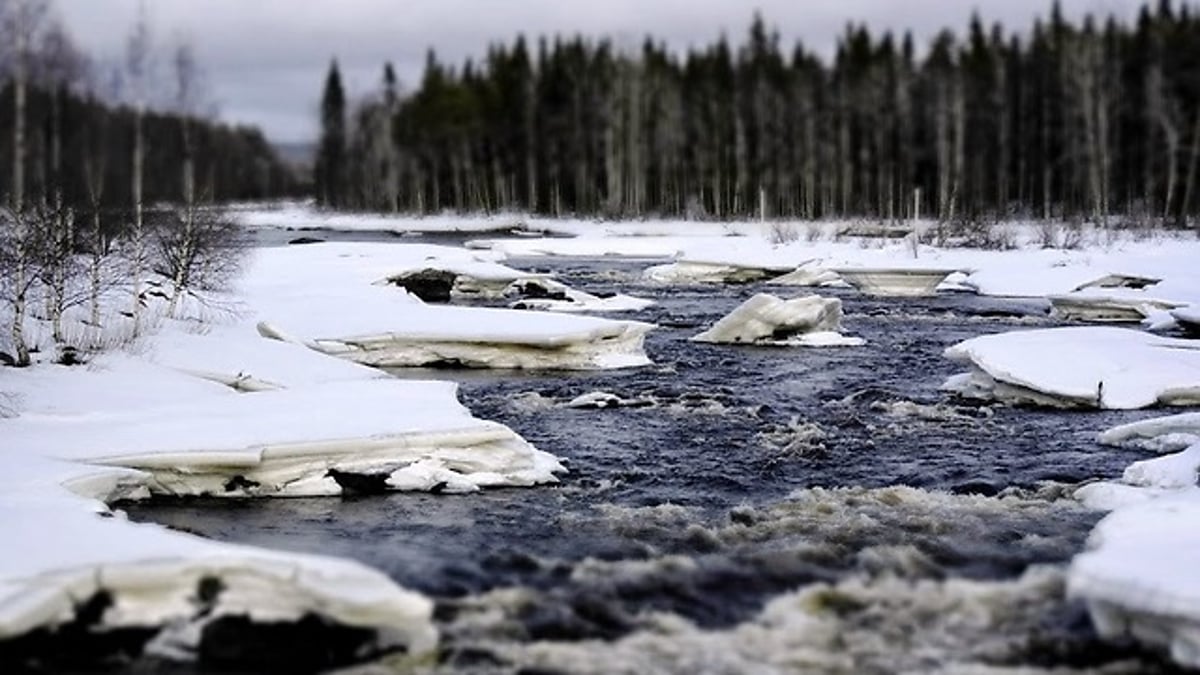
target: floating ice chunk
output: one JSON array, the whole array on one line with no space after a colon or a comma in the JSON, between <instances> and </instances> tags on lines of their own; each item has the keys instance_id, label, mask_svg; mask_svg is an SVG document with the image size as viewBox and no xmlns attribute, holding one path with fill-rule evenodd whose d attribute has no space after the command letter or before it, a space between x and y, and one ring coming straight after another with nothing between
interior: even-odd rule
<instances>
[{"instance_id":1,"label":"floating ice chunk","mask_svg":"<svg viewBox=\"0 0 1200 675\"><path fill-rule=\"evenodd\" d=\"M568 408L587 409L600 409L626 407L646 407L654 404L653 400L644 398L634 399L625 399L609 392L599 391L594 391L576 397L566 404Z\"/></svg>"},{"instance_id":2,"label":"floating ice chunk","mask_svg":"<svg viewBox=\"0 0 1200 675\"><path fill-rule=\"evenodd\" d=\"M855 288L868 295L909 297L934 295L939 284L956 271L951 269L891 268L840 268L835 271L841 278Z\"/></svg>"},{"instance_id":3,"label":"floating ice chunk","mask_svg":"<svg viewBox=\"0 0 1200 675\"><path fill-rule=\"evenodd\" d=\"M843 285L841 277L834 271L823 267L810 261L798 267L794 270L777 277L772 278L767 282L773 285L800 286L822 286Z\"/></svg>"},{"instance_id":4,"label":"floating ice chunk","mask_svg":"<svg viewBox=\"0 0 1200 675\"><path fill-rule=\"evenodd\" d=\"M1156 312L1166 311L1179 307L1178 303L1138 295L1131 295L1131 291L1087 289L1068 294L1049 296L1054 315L1059 319L1101 323L1139 323L1150 317Z\"/></svg>"},{"instance_id":5,"label":"floating ice chunk","mask_svg":"<svg viewBox=\"0 0 1200 675\"><path fill-rule=\"evenodd\" d=\"M719 262L682 261L648 267L642 274L645 279L653 282L667 284L693 284L712 283L733 284L748 283L768 279L784 271L777 268L760 267Z\"/></svg>"},{"instance_id":6,"label":"floating ice chunk","mask_svg":"<svg viewBox=\"0 0 1200 675\"><path fill-rule=\"evenodd\" d=\"M1200 490L1193 487L1177 490L1139 504L1126 505L1105 517L1092 532L1087 551L1075 557L1071 565L1068 580L1069 595L1086 601L1094 624L1101 635L1110 638L1132 637L1149 645L1166 649L1176 662L1191 668L1200 667L1200 580L1195 573L1200 562Z\"/></svg>"},{"instance_id":7,"label":"floating ice chunk","mask_svg":"<svg viewBox=\"0 0 1200 675\"><path fill-rule=\"evenodd\" d=\"M1125 484L1142 487L1153 487L1169 489L1195 486L1197 482L1197 472L1200 467L1200 443L1184 451L1148 460L1136 462L1125 469L1122 480Z\"/></svg>"},{"instance_id":8,"label":"floating ice chunk","mask_svg":"<svg viewBox=\"0 0 1200 675\"><path fill-rule=\"evenodd\" d=\"M803 346L857 346L863 344L862 339L846 337L840 334L842 312L840 299L826 298L815 295L786 300L767 294L756 294L704 332L691 339L697 342L740 344L769 344Z\"/></svg>"},{"instance_id":9,"label":"floating ice chunk","mask_svg":"<svg viewBox=\"0 0 1200 675\"><path fill-rule=\"evenodd\" d=\"M1059 407L1084 407L1114 409L1133 409L1159 405L1191 405L1200 403L1200 347L1191 341L1165 338L1133 330L1099 327L1081 327L1018 331L972 338L946 349L946 357L970 367L970 373L948 379L942 388L968 397L1012 403Z\"/></svg>"},{"instance_id":10,"label":"floating ice chunk","mask_svg":"<svg viewBox=\"0 0 1200 675\"><path fill-rule=\"evenodd\" d=\"M1073 290L1078 291L1091 288L1104 289L1123 288L1141 290L1160 283L1162 279L1126 274L1108 274L1097 279L1082 284Z\"/></svg>"},{"instance_id":11,"label":"floating ice chunk","mask_svg":"<svg viewBox=\"0 0 1200 675\"><path fill-rule=\"evenodd\" d=\"M1075 490L1073 498L1089 508L1101 511L1111 511L1133 505L1142 504L1172 492L1173 490L1158 488L1140 487L1112 481L1097 481L1082 486Z\"/></svg>"},{"instance_id":12,"label":"floating ice chunk","mask_svg":"<svg viewBox=\"0 0 1200 675\"><path fill-rule=\"evenodd\" d=\"M1107 445L1137 448L1162 454L1179 451L1196 444L1200 444L1200 413L1186 413L1184 414L1154 418L1118 426L1101 433L1098 437L1098 442Z\"/></svg>"}]
</instances>

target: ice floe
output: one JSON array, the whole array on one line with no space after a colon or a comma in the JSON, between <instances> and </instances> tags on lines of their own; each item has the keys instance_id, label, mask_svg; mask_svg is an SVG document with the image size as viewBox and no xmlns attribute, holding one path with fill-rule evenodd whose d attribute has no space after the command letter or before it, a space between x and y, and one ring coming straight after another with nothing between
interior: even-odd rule
<instances>
[{"instance_id":1,"label":"ice floe","mask_svg":"<svg viewBox=\"0 0 1200 675\"><path fill-rule=\"evenodd\" d=\"M1161 337L1134 330L1105 327L1072 327L1009 332L972 338L946 349L945 356L969 367L970 371L947 380L943 389L971 398L1041 406L1133 409L1159 405L1192 405L1200 403L1200 350L1194 342Z\"/></svg>"},{"instance_id":2,"label":"ice floe","mask_svg":"<svg viewBox=\"0 0 1200 675\"><path fill-rule=\"evenodd\" d=\"M767 294L757 294L740 305L710 328L690 339L697 342L736 344L762 344L796 346L858 346L864 344L863 339L848 337L841 334L842 305L839 299L814 295L786 300Z\"/></svg>"},{"instance_id":3,"label":"ice floe","mask_svg":"<svg viewBox=\"0 0 1200 675\"><path fill-rule=\"evenodd\" d=\"M1100 443L1113 446L1130 447L1158 453L1176 452L1196 444L1200 444L1200 413L1184 413L1184 414L1153 418L1114 427L1098 435L1097 439Z\"/></svg>"},{"instance_id":4,"label":"ice floe","mask_svg":"<svg viewBox=\"0 0 1200 675\"><path fill-rule=\"evenodd\" d=\"M910 268L839 268L834 270L843 280L862 292L870 295L911 297L933 295L936 291L938 286L957 270L956 269Z\"/></svg>"}]
</instances>

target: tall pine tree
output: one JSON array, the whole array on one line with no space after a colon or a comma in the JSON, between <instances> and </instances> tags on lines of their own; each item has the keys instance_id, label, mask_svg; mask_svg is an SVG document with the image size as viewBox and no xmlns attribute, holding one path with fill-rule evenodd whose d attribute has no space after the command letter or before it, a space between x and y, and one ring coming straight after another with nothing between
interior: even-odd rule
<instances>
[{"instance_id":1,"label":"tall pine tree","mask_svg":"<svg viewBox=\"0 0 1200 675\"><path fill-rule=\"evenodd\" d=\"M325 206L336 207L346 204L346 128L345 96L337 61L333 60L327 76L321 103L321 132L314 172L314 189L318 203Z\"/></svg>"}]
</instances>

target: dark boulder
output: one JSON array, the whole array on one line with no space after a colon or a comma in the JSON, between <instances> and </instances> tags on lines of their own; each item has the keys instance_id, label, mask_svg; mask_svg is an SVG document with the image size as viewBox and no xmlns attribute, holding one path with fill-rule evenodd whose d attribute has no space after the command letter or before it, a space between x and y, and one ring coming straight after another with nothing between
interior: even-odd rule
<instances>
[{"instance_id":1,"label":"dark boulder","mask_svg":"<svg viewBox=\"0 0 1200 675\"><path fill-rule=\"evenodd\" d=\"M389 279L390 282L405 289L425 302L434 303L449 303L451 298L451 292L457 277L454 273L443 270L429 269L425 269L418 271L405 273Z\"/></svg>"}]
</instances>

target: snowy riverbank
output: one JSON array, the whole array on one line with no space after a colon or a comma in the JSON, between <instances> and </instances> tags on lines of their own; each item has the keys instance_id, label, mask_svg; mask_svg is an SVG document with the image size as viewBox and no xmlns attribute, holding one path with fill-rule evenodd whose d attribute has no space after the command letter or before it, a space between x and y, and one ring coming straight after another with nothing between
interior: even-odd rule
<instances>
[{"instance_id":1,"label":"snowy riverbank","mask_svg":"<svg viewBox=\"0 0 1200 675\"><path fill-rule=\"evenodd\" d=\"M108 504L153 495L262 496L330 495L391 490L466 492L495 486L530 486L554 481L563 468L558 459L536 449L503 425L476 419L457 401L455 384L394 379L376 370L318 353L336 336L388 331L406 334L414 344L437 340L465 345L462 349L534 350L545 364L562 366L553 356L567 352L599 353L594 368L646 363L636 344L621 350L607 335L650 328L641 324L542 313L426 306L400 288L373 283L421 264L485 278L504 271L480 256L447 247L316 245L257 250L236 294L215 299L207 321L168 318L148 309L144 321L154 329L122 348L84 357L83 365L52 364L53 348L42 345L43 360L26 369L5 369L0 375L4 414L0 421L0 536L23 552L0 560L0 644L16 658L48 636L66 640L82 631L100 640L137 630L153 653L169 657L194 656L230 622L300 625L312 619L334 631L346 630L355 636L342 661L396 648L423 653L435 645L430 602L360 564L326 557L290 555L213 542L163 528L129 523ZM258 334L268 320L305 336L302 345L266 339ZM606 342L597 352L586 349L597 338Z\"/></svg>"}]
</instances>

